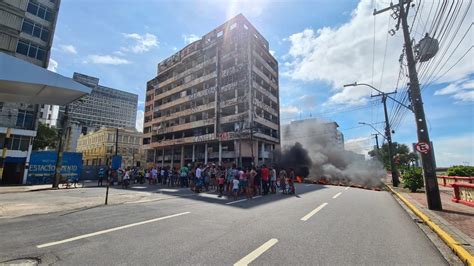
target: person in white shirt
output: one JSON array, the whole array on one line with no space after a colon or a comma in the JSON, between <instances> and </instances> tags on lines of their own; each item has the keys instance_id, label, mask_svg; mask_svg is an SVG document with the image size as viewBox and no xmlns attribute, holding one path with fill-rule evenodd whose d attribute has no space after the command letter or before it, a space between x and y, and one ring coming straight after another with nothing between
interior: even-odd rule
<instances>
[{"instance_id":1,"label":"person in white shirt","mask_svg":"<svg viewBox=\"0 0 474 266\"><path fill-rule=\"evenodd\" d=\"M239 190L239 184L240 182L238 178L236 176L233 181L233 190L234 198L236 201L238 196Z\"/></svg>"}]
</instances>

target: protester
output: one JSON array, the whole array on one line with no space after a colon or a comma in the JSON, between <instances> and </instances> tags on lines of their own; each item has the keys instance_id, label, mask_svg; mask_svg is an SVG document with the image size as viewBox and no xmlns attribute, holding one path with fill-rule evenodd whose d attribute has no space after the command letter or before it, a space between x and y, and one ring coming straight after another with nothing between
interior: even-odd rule
<instances>
[{"instance_id":1,"label":"protester","mask_svg":"<svg viewBox=\"0 0 474 266\"><path fill-rule=\"evenodd\" d=\"M253 168L249 171L248 188L248 197L251 199L253 195L255 187L255 176L257 175L255 167L251 167Z\"/></svg>"},{"instance_id":2,"label":"protester","mask_svg":"<svg viewBox=\"0 0 474 266\"><path fill-rule=\"evenodd\" d=\"M267 168L265 164L264 164L261 169L261 175L263 191L263 195L267 195L269 191L269 187L270 173L269 169Z\"/></svg>"},{"instance_id":3,"label":"protester","mask_svg":"<svg viewBox=\"0 0 474 266\"><path fill-rule=\"evenodd\" d=\"M151 170L151 175L152 183L156 184L157 180L158 176L157 178L158 172L157 170L154 166Z\"/></svg>"},{"instance_id":4,"label":"protester","mask_svg":"<svg viewBox=\"0 0 474 266\"><path fill-rule=\"evenodd\" d=\"M262 185L262 176L261 169L257 168L256 169L256 173L254 181L254 195L261 195L262 193L261 187Z\"/></svg>"},{"instance_id":5,"label":"protester","mask_svg":"<svg viewBox=\"0 0 474 266\"><path fill-rule=\"evenodd\" d=\"M281 169L279 175L279 187L281 191L281 192L285 192L286 187L285 186L287 175L287 171L286 173L285 169Z\"/></svg>"},{"instance_id":6,"label":"protester","mask_svg":"<svg viewBox=\"0 0 474 266\"><path fill-rule=\"evenodd\" d=\"M222 197L223 196L225 180L225 171L221 171L218 179L218 183L219 189L218 187L219 193L219 197Z\"/></svg>"},{"instance_id":7,"label":"protester","mask_svg":"<svg viewBox=\"0 0 474 266\"><path fill-rule=\"evenodd\" d=\"M275 194L276 192L276 176L277 176L275 168L272 166L270 169L270 189L272 194Z\"/></svg>"},{"instance_id":8,"label":"protester","mask_svg":"<svg viewBox=\"0 0 474 266\"><path fill-rule=\"evenodd\" d=\"M233 190L234 200L237 200L239 193L239 184L240 182L238 177L236 177L238 176L234 177L233 184Z\"/></svg>"},{"instance_id":9,"label":"protester","mask_svg":"<svg viewBox=\"0 0 474 266\"><path fill-rule=\"evenodd\" d=\"M234 165L233 163L232 167L229 167L226 172L226 194L230 196L232 192L232 188L233 182L234 176L235 178L234 170L236 167L235 163Z\"/></svg>"},{"instance_id":10,"label":"protester","mask_svg":"<svg viewBox=\"0 0 474 266\"><path fill-rule=\"evenodd\" d=\"M187 188L188 186L188 182L189 168L185 165L183 165L180 170L180 185L182 188L186 186Z\"/></svg>"}]
</instances>

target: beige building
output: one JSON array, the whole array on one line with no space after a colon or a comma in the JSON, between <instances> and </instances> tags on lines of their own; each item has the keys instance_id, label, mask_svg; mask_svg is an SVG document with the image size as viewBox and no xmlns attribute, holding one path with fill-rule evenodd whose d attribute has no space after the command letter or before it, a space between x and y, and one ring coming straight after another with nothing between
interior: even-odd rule
<instances>
[{"instance_id":1,"label":"beige building","mask_svg":"<svg viewBox=\"0 0 474 266\"><path fill-rule=\"evenodd\" d=\"M114 128L102 128L94 132L90 132L85 135L80 136L77 143L77 152L83 152L83 165L109 165L111 162L111 158L115 155L116 149L116 138L117 130ZM141 146L143 134L133 129L118 129L118 155L122 156L122 167L137 166L144 166L145 162Z\"/></svg>"},{"instance_id":2,"label":"beige building","mask_svg":"<svg viewBox=\"0 0 474 266\"><path fill-rule=\"evenodd\" d=\"M269 50L269 43L251 24L243 15L238 15L158 64L157 76L147 83L144 125L144 146L147 151L147 162L168 165L174 165L192 162L221 162L225 163L240 161L245 165L265 161L271 161L271 152L280 142L278 63Z\"/></svg>"}]
</instances>

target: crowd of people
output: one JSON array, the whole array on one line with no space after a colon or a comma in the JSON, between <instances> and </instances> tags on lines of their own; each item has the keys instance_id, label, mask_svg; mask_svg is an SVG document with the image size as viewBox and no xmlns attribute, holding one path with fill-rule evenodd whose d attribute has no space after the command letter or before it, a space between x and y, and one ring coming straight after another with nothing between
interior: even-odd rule
<instances>
[{"instance_id":1,"label":"crowd of people","mask_svg":"<svg viewBox=\"0 0 474 266\"><path fill-rule=\"evenodd\" d=\"M251 167L247 168L237 167L234 163L231 167L218 166L212 163L206 165L202 164L197 164L194 168L190 165L185 165L180 168L160 167L154 167L143 170L143 175L140 171L138 176L143 176L150 185L155 184L161 184L170 187L188 187L193 191L197 192L210 191L217 192L221 198L224 194L236 198L242 195L249 199L257 195L275 194L279 190L285 194L295 194L294 184L296 177L293 169L281 169L277 172L276 168L263 165L259 167ZM142 182L145 180L139 178Z\"/></svg>"},{"instance_id":2,"label":"crowd of people","mask_svg":"<svg viewBox=\"0 0 474 266\"><path fill-rule=\"evenodd\" d=\"M284 194L295 194L295 189L294 184L296 180L295 172L292 168L288 169L277 169L273 166L268 167L264 164L258 167L250 167L246 168L238 167L234 164L228 167L218 166L213 163L206 164L198 164L193 167L190 164L181 166L181 168L164 166L162 167L157 166L145 169L135 167L131 167L115 171L111 170L99 170L99 176L98 185L102 185L103 179L108 178L113 182L115 181L123 186L132 183L138 183L143 184L147 181L149 185L155 185L159 184L170 187L188 187L193 191L198 193L206 191L217 192L220 198L224 195L232 197L236 199L240 196L245 196L248 200L257 195L275 194L279 191Z\"/></svg>"}]
</instances>

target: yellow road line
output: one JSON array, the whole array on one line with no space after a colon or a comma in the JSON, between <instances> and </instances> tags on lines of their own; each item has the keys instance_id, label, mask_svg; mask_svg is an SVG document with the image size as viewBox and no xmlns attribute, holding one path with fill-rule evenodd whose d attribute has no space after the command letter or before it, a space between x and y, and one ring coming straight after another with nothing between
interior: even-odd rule
<instances>
[{"instance_id":1,"label":"yellow road line","mask_svg":"<svg viewBox=\"0 0 474 266\"><path fill-rule=\"evenodd\" d=\"M95 232L74 237L59 241L52 242L39 245L37 245L37 248L43 248L47 247L66 243L86 238L116 231L136 226L154 222L171 218L191 213L189 212L182 212L184 213L180 213L153 219L135 223L108 229Z\"/></svg>"},{"instance_id":2,"label":"yellow road line","mask_svg":"<svg viewBox=\"0 0 474 266\"><path fill-rule=\"evenodd\" d=\"M307 221L309 219L315 214L327 205L328 203L325 202L315 209L300 219L302 221Z\"/></svg>"},{"instance_id":3,"label":"yellow road line","mask_svg":"<svg viewBox=\"0 0 474 266\"><path fill-rule=\"evenodd\" d=\"M278 242L278 240L274 238L272 239L271 239L262 245L234 264L234 266L245 266L252 262L253 261L266 251L269 249Z\"/></svg>"},{"instance_id":4,"label":"yellow road line","mask_svg":"<svg viewBox=\"0 0 474 266\"><path fill-rule=\"evenodd\" d=\"M473 255L468 252L462 245L456 241L453 237L443 230L436 224L426 215L412 204L400 194L392 189L390 186L387 186L390 191L395 195L410 209L428 225L453 251L466 265L474 265L474 259Z\"/></svg>"}]
</instances>

